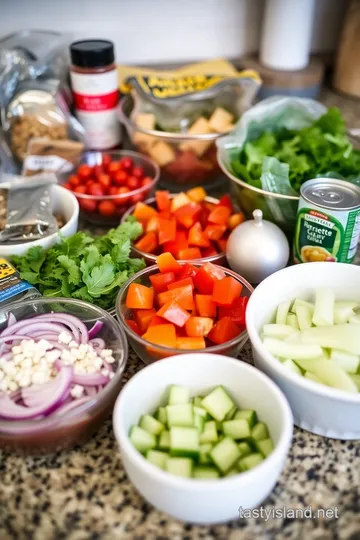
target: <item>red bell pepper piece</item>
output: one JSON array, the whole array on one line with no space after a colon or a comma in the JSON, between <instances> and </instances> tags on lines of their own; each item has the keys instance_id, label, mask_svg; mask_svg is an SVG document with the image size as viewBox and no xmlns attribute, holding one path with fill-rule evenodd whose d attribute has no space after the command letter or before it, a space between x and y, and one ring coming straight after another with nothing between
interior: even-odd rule
<instances>
[{"instance_id":1,"label":"red bell pepper piece","mask_svg":"<svg viewBox=\"0 0 360 540\"><path fill-rule=\"evenodd\" d=\"M238 336L241 332L238 326L228 317L221 319L217 322L215 324L208 335L208 337L213 343L218 344L222 344L232 340Z\"/></svg>"},{"instance_id":2,"label":"red bell pepper piece","mask_svg":"<svg viewBox=\"0 0 360 540\"><path fill-rule=\"evenodd\" d=\"M158 293L163 292L167 290L168 289L168 285L174 282L175 280L175 274L172 272L168 272L166 273L157 273L150 276L149 278L153 287L157 294Z\"/></svg>"},{"instance_id":3,"label":"red bell pepper piece","mask_svg":"<svg viewBox=\"0 0 360 540\"><path fill-rule=\"evenodd\" d=\"M175 240L173 241L164 243L162 246L164 252L169 252L175 257L179 256L178 255L179 250L187 249L188 247L188 240L187 233L184 231L177 231L175 236Z\"/></svg>"},{"instance_id":4,"label":"red bell pepper piece","mask_svg":"<svg viewBox=\"0 0 360 540\"><path fill-rule=\"evenodd\" d=\"M230 230L232 230L239 225L244 221L245 221L245 217L243 213L236 213L232 215L231 215L228 220L228 226Z\"/></svg>"},{"instance_id":5,"label":"red bell pepper piece","mask_svg":"<svg viewBox=\"0 0 360 540\"><path fill-rule=\"evenodd\" d=\"M228 207L219 205L221 206L216 206L210 213L208 219L209 222L212 223L219 225L227 225L228 219L231 213L231 211Z\"/></svg>"},{"instance_id":6,"label":"red bell pepper piece","mask_svg":"<svg viewBox=\"0 0 360 540\"><path fill-rule=\"evenodd\" d=\"M183 327L188 319L190 318L190 314L185 310L175 301L172 301L165 304L158 310L157 315L163 318L179 327Z\"/></svg>"},{"instance_id":7,"label":"red bell pepper piece","mask_svg":"<svg viewBox=\"0 0 360 540\"><path fill-rule=\"evenodd\" d=\"M161 273L173 272L176 273L180 271L181 270L181 266L175 259L171 253L167 252L160 255L156 258L156 261Z\"/></svg>"},{"instance_id":8,"label":"red bell pepper piece","mask_svg":"<svg viewBox=\"0 0 360 540\"><path fill-rule=\"evenodd\" d=\"M173 211L176 218L177 222L184 226L185 228L189 228L195 223L197 214L201 211L201 206L197 203L191 202Z\"/></svg>"},{"instance_id":9,"label":"red bell pepper piece","mask_svg":"<svg viewBox=\"0 0 360 540\"><path fill-rule=\"evenodd\" d=\"M196 187L187 191L186 194L192 201L199 203L203 201L206 197L206 193L203 187Z\"/></svg>"},{"instance_id":10,"label":"red bell pepper piece","mask_svg":"<svg viewBox=\"0 0 360 540\"><path fill-rule=\"evenodd\" d=\"M240 297L235 299L231 306L220 306L218 311L218 315L219 319L227 317L231 318L232 321L239 326L244 326L246 323L246 309L249 298L245 296Z\"/></svg>"},{"instance_id":11,"label":"red bell pepper piece","mask_svg":"<svg viewBox=\"0 0 360 540\"><path fill-rule=\"evenodd\" d=\"M193 280L191 277L185 277L184 279L178 280L171 283L167 286L168 291L169 290L179 288L187 285L191 285L192 289L194 289L194 285Z\"/></svg>"},{"instance_id":12,"label":"red bell pepper piece","mask_svg":"<svg viewBox=\"0 0 360 540\"><path fill-rule=\"evenodd\" d=\"M157 300L159 305L162 306L167 303L172 301L176 301L183 309L191 311L194 307L193 292L191 285L185 285L185 286L163 292L158 294Z\"/></svg>"},{"instance_id":13,"label":"red bell pepper piece","mask_svg":"<svg viewBox=\"0 0 360 540\"><path fill-rule=\"evenodd\" d=\"M158 242L156 233L152 231L150 231L137 241L134 245L137 249L146 253L153 253L156 249L158 246Z\"/></svg>"},{"instance_id":14,"label":"red bell pepper piece","mask_svg":"<svg viewBox=\"0 0 360 540\"><path fill-rule=\"evenodd\" d=\"M228 239L222 238L216 241L217 246L218 245L220 252L226 252L226 248Z\"/></svg>"},{"instance_id":15,"label":"red bell pepper piece","mask_svg":"<svg viewBox=\"0 0 360 540\"><path fill-rule=\"evenodd\" d=\"M138 220L142 222L146 222L152 217L157 215L157 211L152 207L148 205L141 202L138 202L133 213L133 216L137 218Z\"/></svg>"},{"instance_id":16,"label":"red bell pepper piece","mask_svg":"<svg viewBox=\"0 0 360 540\"><path fill-rule=\"evenodd\" d=\"M234 300L240 296L243 286L240 282L233 277L229 276L219 281L216 281L214 285L212 296L213 301L218 305L226 306L230 306L234 301Z\"/></svg>"},{"instance_id":17,"label":"red bell pepper piece","mask_svg":"<svg viewBox=\"0 0 360 540\"><path fill-rule=\"evenodd\" d=\"M126 303L126 307L133 309L150 309L153 307L154 295L154 289L137 283L131 283L129 287L127 292Z\"/></svg>"},{"instance_id":18,"label":"red bell pepper piece","mask_svg":"<svg viewBox=\"0 0 360 540\"><path fill-rule=\"evenodd\" d=\"M212 297L213 296L209 295L195 294L195 302L196 310L199 316L204 317L210 317L215 318L217 313L217 308L216 304L212 301Z\"/></svg>"},{"instance_id":19,"label":"red bell pepper piece","mask_svg":"<svg viewBox=\"0 0 360 540\"><path fill-rule=\"evenodd\" d=\"M165 190L160 190L156 191L155 196L157 208L160 211L170 211L171 203L169 191Z\"/></svg>"},{"instance_id":20,"label":"red bell pepper piece","mask_svg":"<svg viewBox=\"0 0 360 540\"><path fill-rule=\"evenodd\" d=\"M189 337L206 337L212 329L214 323L212 318L204 317L192 316L187 320L185 324L185 328L186 332Z\"/></svg>"},{"instance_id":21,"label":"red bell pepper piece","mask_svg":"<svg viewBox=\"0 0 360 540\"><path fill-rule=\"evenodd\" d=\"M150 323L148 328L155 327L153 326L158 326L166 324L168 324L168 321L167 321L161 317L157 315L154 315Z\"/></svg>"},{"instance_id":22,"label":"red bell pepper piece","mask_svg":"<svg viewBox=\"0 0 360 540\"><path fill-rule=\"evenodd\" d=\"M197 222L190 228L188 238L189 245L191 245L201 247L208 247L210 246L210 242L208 238L206 236L203 231L200 223L198 222Z\"/></svg>"},{"instance_id":23,"label":"red bell pepper piece","mask_svg":"<svg viewBox=\"0 0 360 540\"><path fill-rule=\"evenodd\" d=\"M135 321L130 319L126 319L126 322L129 327L138 335L141 335L142 333L138 325Z\"/></svg>"},{"instance_id":24,"label":"red bell pepper piece","mask_svg":"<svg viewBox=\"0 0 360 540\"><path fill-rule=\"evenodd\" d=\"M199 248L197 247L193 247L191 248L183 249L178 252L178 256L179 260L187 260L200 259L201 257L201 252Z\"/></svg>"},{"instance_id":25,"label":"red bell pepper piece","mask_svg":"<svg viewBox=\"0 0 360 540\"><path fill-rule=\"evenodd\" d=\"M141 334L145 333L147 330L153 317L155 316L156 312L154 308L150 308L152 309L144 309L134 310L133 313L135 320L137 323L141 331Z\"/></svg>"},{"instance_id":26,"label":"red bell pepper piece","mask_svg":"<svg viewBox=\"0 0 360 540\"><path fill-rule=\"evenodd\" d=\"M147 233L150 232L157 232L158 228L158 216L152 216L148 221L145 229Z\"/></svg>"},{"instance_id":27,"label":"red bell pepper piece","mask_svg":"<svg viewBox=\"0 0 360 540\"><path fill-rule=\"evenodd\" d=\"M179 280L188 277L192 277L192 278L197 274L198 270L199 269L189 263L186 263L182 265L182 268L177 275L177 277Z\"/></svg>"},{"instance_id":28,"label":"red bell pepper piece","mask_svg":"<svg viewBox=\"0 0 360 540\"><path fill-rule=\"evenodd\" d=\"M178 337L176 341L176 348L186 350L186 349L193 350L202 349L206 348L206 344L204 338L202 337Z\"/></svg>"},{"instance_id":29,"label":"red bell pepper piece","mask_svg":"<svg viewBox=\"0 0 360 540\"><path fill-rule=\"evenodd\" d=\"M218 240L222 237L226 230L226 225L207 225L204 231L204 235L209 239L214 241Z\"/></svg>"},{"instance_id":30,"label":"red bell pepper piece","mask_svg":"<svg viewBox=\"0 0 360 540\"><path fill-rule=\"evenodd\" d=\"M154 344L166 347L172 348L176 348L176 337L175 326L172 324L164 324L162 325L156 326L148 328L147 333L143 334L142 338Z\"/></svg>"},{"instance_id":31,"label":"red bell pepper piece","mask_svg":"<svg viewBox=\"0 0 360 540\"><path fill-rule=\"evenodd\" d=\"M194 283L195 287L199 293L206 294L212 294L215 282L221 280L226 277L225 273L221 268L216 266L211 263L207 262L200 269L194 278Z\"/></svg>"},{"instance_id":32,"label":"red bell pepper piece","mask_svg":"<svg viewBox=\"0 0 360 540\"><path fill-rule=\"evenodd\" d=\"M210 247L202 248L201 251L202 257L207 257L214 256L218 254L218 251L213 247L215 246L208 246Z\"/></svg>"},{"instance_id":33,"label":"red bell pepper piece","mask_svg":"<svg viewBox=\"0 0 360 540\"><path fill-rule=\"evenodd\" d=\"M158 217L158 237L160 245L165 243L174 241L176 236L176 222L174 219L166 220Z\"/></svg>"},{"instance_id":34,"label":"red bell pepper piece","mask_svg":"<svg viewBox=\"0 0 360 540\"><path fill-rule=\"evenodd\" d=\"M217 205L218 206L223 206L227 207L230 211L231 212L233 212L233 205L229 195L226 194L221 197Z\"/></svg>"}]
</instances>

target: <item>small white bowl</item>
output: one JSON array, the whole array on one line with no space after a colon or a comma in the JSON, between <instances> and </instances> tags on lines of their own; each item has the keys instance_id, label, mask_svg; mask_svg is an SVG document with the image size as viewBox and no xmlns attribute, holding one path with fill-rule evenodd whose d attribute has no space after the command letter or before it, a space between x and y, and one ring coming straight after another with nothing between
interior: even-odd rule
<instances>
[{"instance_id":1,"label":"small white bowl","mask_svg":"<svg viewBox=\"0 0 360 540\"><path fill-rule=\"evenodd\" d=\"M314 382L289 371L266 350L259 336L262 326L273 319L278 304L296 297L308 300L313 297L314 289L325 286L334 289L336 300L352 300L360 302L360 267L354 265L328 262L300 264L281 270L265 279L255 290L249 300L246 317L247 329L252 346L255 365L271 377L282 390L290 403L294 416L294 423L301 428L326 437L344 439L360 439L360 394L352 394Z\"/></svg>"},{"instance_id":2,"label":"small white bowl","mask_svg":"<svg viewBox=\"0 0 360 540\"><path fill-rule=\"evenodd\" d=\"M61 214L66 222L64 226L59 230L63 237L69 237L76 233L78 227L79 209L79 205L75 196L68 190L58 185L54 185L52 188L53 202L53 213L57 213ZM7 257L15 255L22 255L28 251L31 247L38 246L48 249L61 240L57 232L56 233L40 239L31 242L15 244L0 244L0 257Z\"/></svg>"},{"instance_id":3,"label":"small white bowl","mask_svg":"<svg viewBox=\"0 0 360 540\"><path fill-rule=\"evenodd\" d=\"M220 523L239 517L239 507L253 508L263 501L272 490L283 468L292 437L293 424L291 410L284 396L272 381L253 367L241 361L218 355L206 353L176 356L161 360L144 368L127 383L117 399L113 416L114 433L119 445L125 469L131 481L144 498L160 510L165 512L178 519L194 523ZM170 474L149 463L133 446L128 436L131 425L138 423L142 414L154 411L164 400L167 389L173 383L191 388L192 395L200 394L218 385L222 385L229 391L239 407L255 409L262 421L266 422L275 446L274 451L260 464L252 470L230 477L213 480L202 480L182 478Z\"/></svg>"}]
</instances>

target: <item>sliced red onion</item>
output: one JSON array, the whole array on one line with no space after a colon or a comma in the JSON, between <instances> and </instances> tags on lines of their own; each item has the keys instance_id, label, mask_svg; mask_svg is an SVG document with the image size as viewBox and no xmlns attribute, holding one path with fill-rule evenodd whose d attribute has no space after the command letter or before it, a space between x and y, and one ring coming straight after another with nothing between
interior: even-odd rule
<instances>
[{"instance_id":1,"label":"sliced red onion","mask_svg":"<svg viewBox=\"0 0 360 540\"><path fill-rule=\"evenodd\" d=\"M88 337L91 339L95 337L103 327L103 322L99 321L96 321L94 325L92 327L88 332Z\"/></svg>"},{"instance_id":2,"label":"sliced red onion","mask_svg":"<svg viewBox=\"0 0 360 540\"><path fill-rule=\"evenodd\" d=\"M2 334L0 338L0 343L7 343L12 341L16 341L29 340L29 336L25 335L21 335L11 334L3 337Z\"/></svg>"},{"instance_id":3,"label":"sliced red onion","mask_svg":"<svg viewBox=\"0 0 360 540\"><path fill-rule=\"evenodd\" d=\"M102 359L103 364L104 368L105 370L106 368L109 372L113 372L114 371L112 365L108 363L105 359Z\"/></svg>"},{"instance_id":4,"label":"sliced red onion","mask_svg":"<svg viewBox=\"0 0 360 540\"><path fill-rule=\"evenodd\" d=\"M81 320L74 316L66 313L58 313L56 312L37 316L36 319L49 320L66 325L70 330L70 331L74 336L74 340L80 343L88 343L88 331L86 326ZM69 332L69 330L65 329L66 330Z\"/></svg>"},{"instance_id":5,"label":"sliced red onion","mask_svg":"<svg viewBox=\"0 0 360 540\"><path fill-rule=\"evenodd\" d=\"M12 359L13 358L13 354L12 352L8 352L6 353L1 355L1 360L5 360L8 361Z\"/></svg>"},{"instance_id":6,"label":"sliced red onion","mask_svg":"<svg viewBox=\"0 0 360 540\"><path fill-rule=\"evenodd\" d=\"M66 414L78 407L92 400L90 396L85 396L85 397L77 399L68 403L62 405L55 413L56 416L58 416Z\"/></svg>"},{"instance_id":7,"label":"sliced red onion","mask_svg":"<svg viewBox=\"0 0 360 540\"><path fill-rule=\"evenodd\" d=\"M10 312L8 317L8 321L7 328L9 328L9 327L14 325L17 321L17 320L13 313Z\"/></svg>"},{"instance_id":8,"label":"sliced red onion","mask_svg":"<svg viewBox=\"0 0 360 540\"><path fill-rule=\"evenodd\" d=\"M84 386L84 390L87 395L91 397L96 395L97 393L96 387L92 386L86 387L88 386Z\"/></svg>"},{"instance_id":9,"label":"sliced red onion","mask_svg":"<svg viewBox=\"0 0 360 540\"><path fill-rule=\"evenodd\" d=\"M93 338L95 339L90 339L92 340L88 343L92 345L94 349L98 349L102 350L105 349L105 341L101 338Z\"/></svg>"},{"instance_id":10,"label":"sliced red onion","mask_svg":"<svg viewBox=\"0 0 360 540\"><path fill-rule=\"evenodd\" d=\"M20 420L33 419L39 416L45 416L50 414L60 406L69 395L70 387L73 381L73 371L71 367L65 366L59 373L54 382L56 381L56 386L54 383L54 392L51 393L51 397L43 402L41 406L28 408L15 404L9 396L2 396L0 399L0 417L9 420Z\"/></svg>"},{"instance_id":11,"label":"sliced red onion","mask_svg":"<svg viewBox=\"0 0 360 540\"><path fill-rule=\"evenodd\" d=\"M73 378L73 382L80 385L85 386L96 386L106 384L109 382L109 378L105 376L100 373L89 373L84 374L76 373L74 372Z\"/></svg>"}]
</instances>

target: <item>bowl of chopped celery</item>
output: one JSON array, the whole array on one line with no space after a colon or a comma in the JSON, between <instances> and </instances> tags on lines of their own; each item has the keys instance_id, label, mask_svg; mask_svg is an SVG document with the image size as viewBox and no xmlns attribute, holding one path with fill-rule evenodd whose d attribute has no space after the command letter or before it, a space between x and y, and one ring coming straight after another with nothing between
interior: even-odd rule
<instances>
[{"instance_id":1,"label":"bowl of chopped celery","mask_svg":"<svg viewBox=\"0 0 360 540\"><path fill-rule=\"evenodd\" d=\"M139 492L158 509L178 519L194 523L220 523L239 517L239 507L252 508L261 503L271 492L283 468L292 437L293 422L290 408L283 394L270 379L250 365L224 356L206 353L170 357L145 367L128 382L117 399L113 416L113 426L127 474Z\"/></svg>"},{"instance_id":2,"label":"bowl of chopped celery","mask_svg":"<svg viewBox=\"0 0 360 540\"><path fill-rule=\"evenodd\" d=\"M292 408L295 424L304 429L330 438L349 439L360 439L360 267L348 264L324 262L302 264L284 269L270 276L259 285L249 300L246 317L247 329L252 345L255 365L271 377L284 392Z\"/></svg>"}]
</instances>

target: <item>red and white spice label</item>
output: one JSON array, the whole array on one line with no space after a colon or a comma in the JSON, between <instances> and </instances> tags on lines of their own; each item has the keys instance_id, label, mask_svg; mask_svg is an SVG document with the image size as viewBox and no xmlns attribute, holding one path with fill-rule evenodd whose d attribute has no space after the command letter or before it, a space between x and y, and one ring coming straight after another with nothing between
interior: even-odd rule
<instances>
[{"instance_id":1,"label":"red and white spice label","mask_svg":"<svg viewBox=\"0 0 360 540\"><path fill-rule=\"evenodd\" d=\"M111 148L119 144L121 136L120 124L117 117L118 93L118 82L117 69L98 74L86 74L74 72L70 72L74 103L74 105L77 117L85 129L86 143L89 148L100 149L104 149Z\"/></svg>"}]
</instances>

